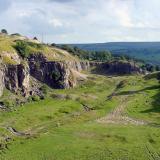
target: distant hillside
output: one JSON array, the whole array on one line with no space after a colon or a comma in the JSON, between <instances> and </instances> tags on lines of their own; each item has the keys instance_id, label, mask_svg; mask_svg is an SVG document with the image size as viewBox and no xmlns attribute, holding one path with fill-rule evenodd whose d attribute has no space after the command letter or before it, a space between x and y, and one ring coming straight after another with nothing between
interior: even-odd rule
<instances>
[{"instance_id":1,"label":"distant hillside","mask_svg":"<svg viewBox=\"0 0 160 160\"><path fill-rule=\"evenodd\" d=\"M112 42L108 43L102 43L84 44L69 44L72 46L76 46L82 49L94 51L102 51L106 50L110 51L115 54L125 54L136 58L141 59L148 61L152 63L155 63L160 64L160 42Z\"/></svg>"}]
</instances>

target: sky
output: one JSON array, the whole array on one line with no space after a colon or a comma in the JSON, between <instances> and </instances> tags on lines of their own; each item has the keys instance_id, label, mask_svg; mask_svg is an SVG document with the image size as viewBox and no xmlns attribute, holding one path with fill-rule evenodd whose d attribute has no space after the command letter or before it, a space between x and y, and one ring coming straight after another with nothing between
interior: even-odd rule
<instances>
[{"instance_id":1,"label":"sky","mask_svg":"<svg viewBox=\"0 0 160 160\"><path fill-rule=\"evenodd\" d=\"M160 41L160 0L0 0L0 29L4 28L8 30L9 33L19 33L27 36L31 38L36 37L42 40L42 36L45 42L52 43L98 43L102 42L133 41Z\"/></svg>"}]
</instances>

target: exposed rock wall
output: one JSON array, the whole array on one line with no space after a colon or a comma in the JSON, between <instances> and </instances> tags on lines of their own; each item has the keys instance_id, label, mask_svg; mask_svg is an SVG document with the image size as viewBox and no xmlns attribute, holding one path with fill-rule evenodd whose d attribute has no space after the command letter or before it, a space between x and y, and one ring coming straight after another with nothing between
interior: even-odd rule
<instances>
[{"instance_id":1,"label":"exposed rock wall","mask_svg":"<svg viewBox=\"0 0 160 160\"><path fill-rule=\"evenodd\" d=\"M18 65L11 65L5 66L4 73L5 77L4 78L4 83L5 87L13 92L18 93L16 92L20 91L22 92L24 96L28 96L27 95L29 91L29 69L27 65L23 65L22 64Z\"/></svg>"},{"instance_id":2,"label":"exposed rock wall","mask_svg":"<svg viewBox=\"0 0 160 160\"><path fill-rule=\"evenodd\" d=\"M132 62L128 62L114 61L115 62L103 63L101 66L102 68L105 73L114 74L121 74L119 75L128 74L135 74L142 73L142 71L136 64Z\"/></svg>"},{"instance_id":3,"label":"exposed rock wall","mask_svg":"<svg viewBox=\"0 0 160 160\"><path fill-rule=\"evenodd\" d=\"M106 63L91 62L85 61L68 61L70 62L64 61L50 61L52 62L47 61L45 57L41 54L35 54L30 56L26 62L26 64L10 65L4 65L6 66L0 68L0 96L2 95L4 87L16 93L20 92L21 93L25 96L29 96L33 90L30 86L30 76L31 76L43 83L44 83L53 88L60 88L62 89L67 88L74 87L77 85L78 77L76 77L81 75L78 73L84 70L89 70L93 67L94 68L98 68L98 71L100 71L104 73L115 74L124 74L141 73L141 72L140 68L133 63L129 62L123 62L117 61Z\"/></svg>"},{"instance_id":4,"label":"exposed rock wall","mask_svg":"<svg viewBox=\"0 0 160 160\"><path fill-rule=\"evenodd\" d=\"M76 80L73 75L71 71L70 65L66 65L68 64L65 62L52 62L42 61L43 57L35 56L33 56L29 59L30 73L33 77L46 84L53 88L67 88L74 87L76 84Z\"/></svg>"},{"instance_id":5,"label":"exposed rock wall","mask_svg":"<svg viewBox=\"0 0 160 160\"><path fill-rule=\"evenodd\" d=\"M89 70L90 68L90 62L88 61L71 61L69 62L65 62L67 66L68 64L68 68L69 67L79 72L80 72L84 70Z\"/></svg>"},{"instance_id":6,"label":"exposed rock wall","mask_svg":"<svg viewBox=\"0 0 160 160\"><path fill-rule=\"evenodd\" d=\"M30 70L28 65L27 64L23 65L22 64L18 65L18 75L17 73L18 81L18 87L22 89L21 90L24 95L24 96L28 96L30 88Z\"/></svg>"},{"instance_id":7,"label":"exposed rock wall","mask_svg":"<svg viewBox=\"0 0 160 160\"><path fill-rule=\"evenodd\" d=\"M4 88L4 71L1 65L0 68L0 96L2 96Z\"/></svg>"}]
</instances>

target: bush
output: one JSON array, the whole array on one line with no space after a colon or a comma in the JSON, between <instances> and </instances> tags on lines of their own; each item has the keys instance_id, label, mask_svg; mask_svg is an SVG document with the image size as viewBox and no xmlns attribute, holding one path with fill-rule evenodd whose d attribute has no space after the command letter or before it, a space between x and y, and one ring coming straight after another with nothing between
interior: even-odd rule
<instances>
[{"instance_id":1,"label":"bush","mask_svg":"<svg viewBox=\"0 0 160 160\"><path fill-rule=\"evenodd\" d=\"M15 104L11 101L7 100L5 100L2 102L0 103L5 107L10 108L15 106Z\"/></svg>"},{"instance_id":2,"label":"bush","mask_svg":"<svg viewBox=\"0 0 160 160\"><path fill-rule=\"evenodd\" d=\"M5 34L9 34L8 33L6 29L2 29L1 32L1 33Z\"/></svg>"},{"instance_id":3,"label":"bush","mask_svg":"<svg viewBox=\"0 0 160 160\"><path fill-rule=\"evenodd\" d=\"M71 112L71 108L67 107L63 107L58 110L60 114L61 113L68 114Z\"/></svg>"},{"instance_id":4,"label":"bush","mask_svg":"<svg viewBox=\"0 0 160 160\"><path fill-rule=\"evenodd\" d=\"M39 53L39 50L43 49L43 46L44 45L35 43L23 41L18 40L17 42L16 40L16 44L17 45L13 46L17 51L22 58L28 58L31 53L34 52Z\"/></svg>"},{"instance_id":5,"label":"bush","mask_svg":"<svg viewBox=\"0 0 160 160\"><path fill-rule=\"evenodd\" d=\"M39 101L40 99L40 97L36 95L35 95L33 96L32 97L32 101Z\"/></svg>"},{"instance_id":6,"label":"bush","mask_svg":"<svg viewBox=\"0 0 160 160\"><path fill-rule=\"evenodd\" d=\"M40 91L41 89L42 93L46 95L47 93L48 88L47 85L43 85L42 87L41 85Z\"/></svg>"},{"instance_id":7,"label":"bush","mask_svg":"<svg viewBox=\"0 0 160 160\"><path fill-rule=\"evenodd\" d=\"M36 37L34 37L33 40L38 40L38 38Z\"/></svg>"},{"instance_id":8,"label":"bush","mask_svg":"<svg viewBox=\"0 0 160 160\"><path fill-rule=\"evenodd\" d=\"M66 95L62 94L52 94L51 97L57 99L65 100L66 99Z\"/></svg>"},{"instance_id":9,"label":"bush","mask_svg":"<svg viewBox=\"0 0 160 160\"><path fill-rule=\"evenodd\" d=\"M14 45L15 48L22 58L27 58L29 55L29 50L27 46L27 43L23 41L17 41L15 47Z\"/></svg>"},{"instance_id":10,"label":"bush","mask_svg":"<svg viewBox=\"0 0 160 160\"><path fill-rule=\"evenodd\" d=\"M11 36L22 36L18 33L13 33L15 34L11 34Z\"/></svg>"},{"instance_id":11,"label":"bush","mask_svg":"<svg viewBox=\"0 0 160 160\"><path fill-rule=\"evenodd\" d=\"M57 81L59 80L61 76L60 72L56 71L53 71L51 74L52 79L53 79Z\"/></svg>"},{"instance_id":12,"label":"bush","mask_svg":"<svg viewBox=\"0 0 160 160\"><path fill-rule=\"evenodd\" d=\"M128 81L124 80L122 81L117 85L117 89L124 88L126 86L127 82Z\"/></svg>"}]
</instances>

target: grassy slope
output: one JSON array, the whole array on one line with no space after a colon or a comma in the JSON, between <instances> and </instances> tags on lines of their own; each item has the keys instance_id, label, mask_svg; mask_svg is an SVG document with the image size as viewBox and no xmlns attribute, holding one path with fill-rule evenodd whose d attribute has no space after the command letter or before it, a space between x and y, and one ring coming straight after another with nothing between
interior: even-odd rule
<instances>
[{"instance_id":1,"label":"grassy slope","mask_svg":"<svg viewBox=\"0 0 160 160\"><path fill-rule=\"evenodd\" d=\"M126 111L130 116L142 119L159 124L159 104L157 100L159 97L158 81L154 79L148 80L144 80L141 76L137 76L108 78L101 76L94 76L96 75L90 77L88 82L81 86L74 89L66 90L54 90L53 94L65 94L73 98L66 100L61 100L49 98L43 101L32 103L20 108L13 112L9 113L0 113L1 126L9 125L19 130L24 131L28 130L36 136L28 138L29 139L12 136L15 141L11 141L4 153L1 154L2 159L10 160L14 159L19 160L28 160L26 159L35 160L75 160L95 160L99 159L104 160L117 159L142 160L159 158L160 150L160 136L159 138L160 133L159 128L148 126L116 125L98 124L95 120L99 117L103 116L117 106L120 99L124 94L132 93L130 91L137 91L129 95L129 101ZM116 93L122 96L117 96L106 102L106 97L112 93L116 85L125 78L125 85L116 91ZM95 111L85 112L81 105L82 102L94 108L95 108ZM10 133L2 129L2 133L6 135L10 135ZM146 89L148 86L154 88ZM146 104L146 98L148 101Z\"/></svg>"},{"instance_id":2,"label":"grassy slope","mask_svg":"<svg viewBox=\"0 0 160 160\"><path fill-rule=\"evenodd\" d=\"M50 47L50 46L38 43L38 44L36 43L32 40L30 40L24 37L18 36L12 36L4 35L0 35L0 59L3 59L3 62L9 64L18 64L18 63L15 59L14 61L14 57L18 57L18 54L14 47L16 44L16 42L17 40L22 41L28 43L28 49L31 54L34 54L41 53L50 61L62 61L67 60L71 61L71 60L75 61L78 60L78 59L74 57L67 52L63 50L54 47ZM38 46L40 47L37 47Z\"/></svg>"}]
</instances>

